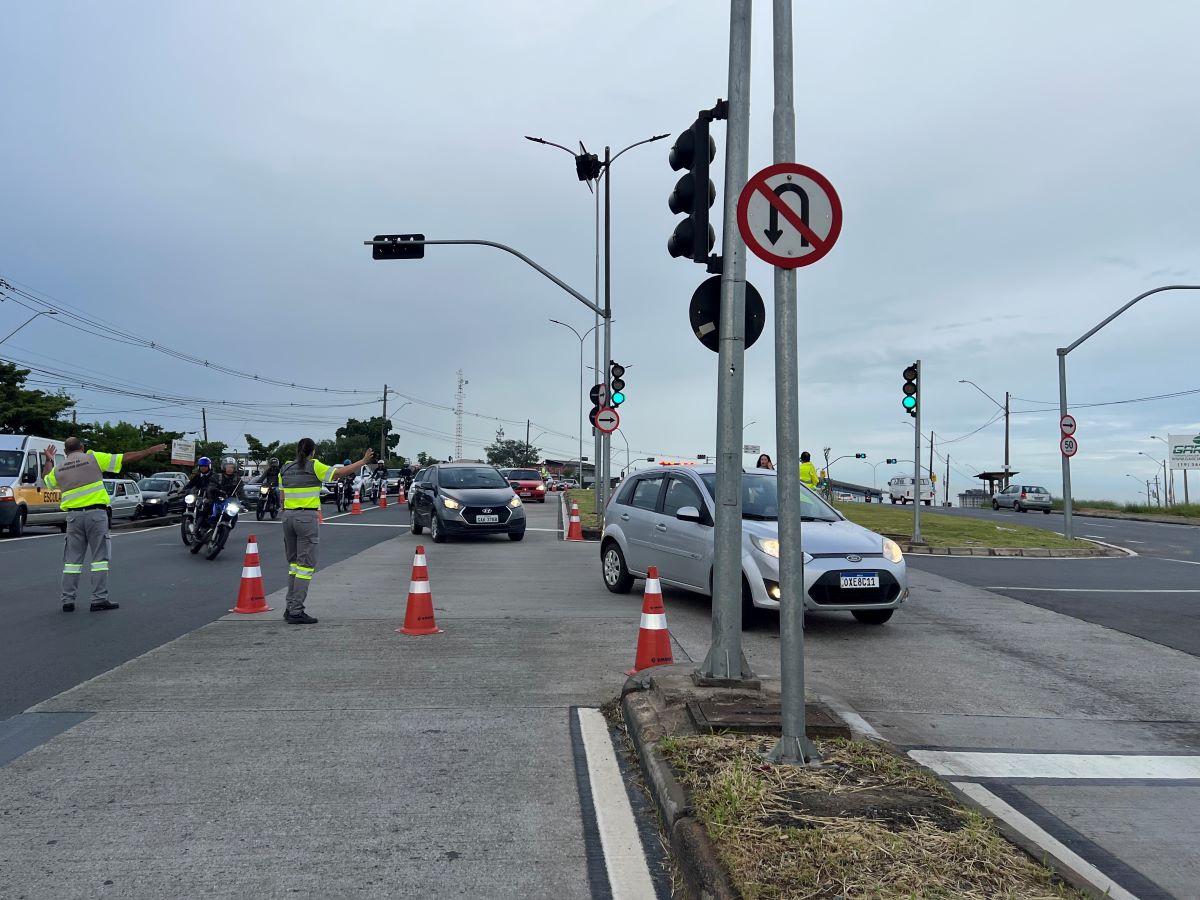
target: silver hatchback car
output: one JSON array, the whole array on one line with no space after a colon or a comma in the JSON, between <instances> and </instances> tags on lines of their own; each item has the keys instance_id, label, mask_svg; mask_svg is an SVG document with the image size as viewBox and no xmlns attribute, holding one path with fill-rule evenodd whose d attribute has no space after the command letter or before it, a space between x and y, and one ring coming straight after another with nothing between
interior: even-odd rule
<instances>
[{"instance_id":1,"label":"silver hatchback car","mask_svg":"<svg viewBox=\"0 0 1200 900\"><path fill-rule=\"evenodd\" d=\"M992 510L998 510L1003 507L1011 508L1018 512L1027 512L1031 510L1039 510L1048 515L1052 508L1052 500L1049 491L1042 486L1013 484L994 496L992 502Z\"/></svg>"},{"instance_id":2,"label":"silver hatchback car","mask_svg":"<svg viewBox=\"0 0 1200 900\"><path fill-rule=\"evenodd\" d=\"M639 471L625 479L610 503L601 543L602 574L606 587L614 593L629 593L636 577L644 577L650 565L657 566L662 583L711 596L714 542L716 466L691 466ZM806 610L850 611L862 624L884 624L909 596L906 567L900 547L893 541L849 521L806 488L801 487ZM743 471L743 529L742 556L744 621L752 618L757 609L779 609L779 556L777 482L774 470Z\"/></svg>"}]
</instances>

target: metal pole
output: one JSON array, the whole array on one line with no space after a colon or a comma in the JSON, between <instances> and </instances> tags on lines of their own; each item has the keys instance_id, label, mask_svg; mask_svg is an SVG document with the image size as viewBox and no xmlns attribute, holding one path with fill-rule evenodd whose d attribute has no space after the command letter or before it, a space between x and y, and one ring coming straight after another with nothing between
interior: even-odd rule
<instances>
[{"instance_id":1,"label":"metal pole","mask_svg":"<svg viewBox=\"0 0 1200 900\"><path fill-rule=\"evenodd\" d=\"M580 366L579 389L579 409L578 428L579 432L578 443L578 448L579 464L577 472L580 487L583 483L583 455L582 451L583 443L583 424L582 426L584 405L583 395L584 379L584 338L580 337Z\"/></svg>"},{"instance_id":2,"label":"metal pole","mask_svg":"<svg viewBox=\"0 0 1200 900\"><path fill-rule=\"evenodd\" d=\"M1071 485L1070 458L1062 453L1063 503L1064 527L1064 536L1069 539L1073 539L1072 502ZM1060 422L1067 414L1066 356L1070 348L1061 348L1056 351L1058 355Z\"/></svg>"},{"instance_id":3,"label":"metal pole","mask_svg":"<svg viewBox=\"0 0 1200 900\"><path fill-rule=\"evenodd\" d=\"M206 416L206 409L202 407L202 428L203 440L207 445L208 439L207 425Z\"/></svg>"},{"instance_id":4,"label":"metal pole","mask_svg":"<svg viewBox=\"0 0 1200 900\"><path fill-rule=\"evenodd\" d=\"M935 434L931 429L930 443L929 466L931 485L931 491L933 495L931 498L931 506L936 497L936 491L933 480L934 476L933 464L934 462L934 454Z\"/></svg>"},{"instance_id":5,"label":"metal pole","mask_svg":"<svg viewBox=\"0 0 1200 900\"><path fill-rule=\"evenodd\" d=\"M594 366L593 370L596 380L594 384L605 383L600 376L600 356L601 326L600 309L601 237L600 204L600 190L598 180L594 190L595 198L595 290L594 295L596 306L594 330ZM601 432L593 426L594 453L593 458L593 490L596 494L597 509L603 508L599 505L599 486L598 469L601 452ZM580 486L584 486L582 466L580 476Z\"/></svg>"},{"instance_id":6,"label":"metal pole","mask_svg":"<svg viewBox=\"0 0 1200 900\"><path fill-rule=\"evenodd\" d=\"M1010 392L1006 391L1006 396L1004 409L1005 417L1005 435L1004 458L1005 482L1005 488L1009 486L1010 474Z\"/></svg>"},{"instance_id":7,"label":"metal pole","mask_svg":"<svg viewBox=\"0 0 1200 900\"><path fill-rule=\"evenodd\" d=\"M742 653L741 614L742 479L741 451L744 374L743 370L746 250L738 231L736 209L738 197L748 178L751 25L751 0L731 0L728 85L728 116L722 236L721 311L718 384L716 506L712 616L712 644L695 677L703 683L747 683L754 677Z\"/></svg>"},{"instance_id":8,"label":"metal pole","mask_svg":"<svg viewBox=\"0 0 1200 900\"><path fill-rule=\"evenodd\" d=\"M1168 483L1168 470L1166 458L1165 458L1162 465L1163 467L1163 472L1164 506L1169 506L1171 501Z\"/></svg>"},{"instance_id":9,"label":"metal pole","mask_svg":"<svg viewBox=\"0 0 1200 900\"><path fill-rule=\"evenodd\" d=\"M951 506L949 487L950 471L950 454L947 454L946 459L946 465L944 485L945 495L945 504L947 507Z\"/></svg>"},{"instance_id":10,"label":"metal pole","mask_svg":"<svg viewBox=\"0 0 1200 900\"><path fill-rule=\"evenodd\" d=\"M804 585L800 487L799 483L798 342L797 279L794 269L774 268L776 384L776 446L779 459L777 472L780 594L780 638L782 735L768 757L777 762L808 764L820 759L806 732L804 637ZM793 99L792 0L773 0L774 70L773 162L792 162L795 154L795 116Z\"/></svg>"},{"instance_id":11,"label":"metal pole","mask_svg":"<svg viewBox=\"0 0 1200 900\"><path fill-rule=\"evenodd\" d=\"M387 458L387 397L388 389L385 382L383 396L383 415L381 425L381 436L380 459L386 466Z\"/></svg>"},{"instance_id":12,"label":"metal pole","mask_svg":"<svg viewBox=\"0 0 1200 900\"><path fill-rule=\"evenodd\" d=\"M920 528L921 489L920 484L921 476L920 472L921 446L921 402L918 396L918 402L915 410L914 435L914 512L912 544L923 544ZM921 361L917 360L915 364L917 371L917 384L921 384Z\"/></svg>"},{"instance_id":13,"label":"metal pole","mask_svg":"<svg viewBox=\"0 0 1200 900\"><path fill-rule=\"evenodd\" d=\"M611 201L611 172L609 166L611 159L611 149L606 145L604 160L605 185L604 208L604 282L603 327L604 331L603 368L601 382L607 384L612 361L611 352ZM598 496L600 526L604 527L610 479L609 474L610 469L611 435L602 433L601 438L602 455L598 463L602 466L603 474L602 492Z\"/></svg>"}]
</instances>

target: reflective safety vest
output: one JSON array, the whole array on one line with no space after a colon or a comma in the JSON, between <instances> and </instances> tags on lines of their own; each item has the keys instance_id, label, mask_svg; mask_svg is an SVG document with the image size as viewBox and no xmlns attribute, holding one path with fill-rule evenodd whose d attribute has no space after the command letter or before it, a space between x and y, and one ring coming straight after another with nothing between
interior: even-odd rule
<instances>
[{"instance_id":1,"label":"reflective safety vest","mask_svg":"<svg viewBox=\"0 0 1200 900\"><path fill-rule=\"evenodd\" d=\"M45 486L52 490L61 490L60 510L69 510L101 505L108 506L110 499L102 480L104 472L120 473L123 461L123 454L110 454L89 450L68 455L63 463L55 467L44 479Z\"/></svg>"},{"instance_id":2,"label":"reflective safety vest","mask_svg":"<svg viewBox=\"0 0 1200 900\"><path fill-rule=\"evenodd\" d=\"M812 489L816 489L819 483L817 472L814 464L810 462L802 462L799 467L800 479L801 483Z\"/></svg>"},{"instance_id":3,"label":"reflective safety vest","mask_svg":"<svg viewBox=\"0 0 1200 900\"><path fill-rule=\"evenodd\" d=\"M284 509L320 509L320 489L325 481L331 480L336 467L326 465L317 460L307 459L303 465L299 465L295 461L288 463L281 468L279 475L279 485L284 494Z\"/></svg>"}]
</instances>

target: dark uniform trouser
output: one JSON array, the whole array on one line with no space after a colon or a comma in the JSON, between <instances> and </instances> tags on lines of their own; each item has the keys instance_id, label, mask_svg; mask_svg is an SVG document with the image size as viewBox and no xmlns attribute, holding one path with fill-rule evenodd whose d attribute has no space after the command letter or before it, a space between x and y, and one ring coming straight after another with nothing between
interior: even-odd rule
<instances>
[{"instance_id":1,"label":"dark uniform trouser","mask_svg":"<svg viewBox=\"0 0 1200 900\"><path fill-rule=\"evenodd\" d=\"M74 603L86 553L90 552L91 564L92 603L106 602L108 595L108 576L111 541L107 511L103 509L67 511L67 520L62 581L62 603Z\"/></svg>"},{"instance_id":2,"label":"dark uniform trouser","mask_svg":"<svg viewBox=\"0 0 1200 900\"><path fill-rule=\"evenodd\" d=\"M319 537L318 509L292 509L284 511L283 522L285 550L289 566L289 579L286 603L286 614L297 615L303 612L308 589L315 570Z\"/></svg>"}]
</instances>

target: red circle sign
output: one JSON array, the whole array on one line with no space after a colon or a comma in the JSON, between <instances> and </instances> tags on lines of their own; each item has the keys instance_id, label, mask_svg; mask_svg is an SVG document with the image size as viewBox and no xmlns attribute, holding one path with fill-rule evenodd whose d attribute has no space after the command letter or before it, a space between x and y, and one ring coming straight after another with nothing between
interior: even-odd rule
<instances>
[{"instance_id":1,"label":"red circle sign","mask_svg":"<svg viewBox=\"0 0 1200 900\"><path fill-rule=\"evenodd\" d=\"M1077 440L1073 437L1065 434L1061 439L1060 444L1060 448L1062 455L1069 458L1074 456L1078 452L1079 446Z\"/></svg>"},{"instance_id":2,"label":"red circle sign","mask_svg":"<svg viewBox=\"0 0 1200 900\"><path fill-rule=\"evenodd\" d=\"M1075 433L1077 426L1075 418L1068 414L1061 417L1060 422L1060 430L1064 436L1070 436Z\"/></svg>"},{"instance_id":3,"label":"red circle sign","mask_svg":"<svg viewBox=\"0 0 1200 900\"><path fill-rule=\"evenodd\" d=\"M619 426L620 420L619 415L615 409L606 407L601 409L596 416L595 423L595 427L603 433L608 434L614 432Z\"/></svg>"},{"instance_id":4,"label":"red circle sign","mask_svg":"<svg viewBox=\"0 0 1200 900\"><path fill-rule=\"evenodd\" d=\"M842 209L838 195L829 181L813 168L794 163L780 163L765 168L750 178L740 194L737 209L739 230L749 250L768 263L781 268L796 268L814 263L825 256L837 240L842 226Z\"/></svg>"}]
</instances>

